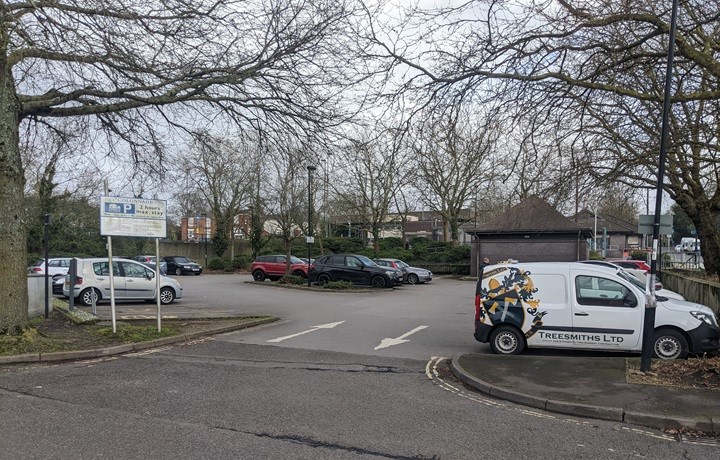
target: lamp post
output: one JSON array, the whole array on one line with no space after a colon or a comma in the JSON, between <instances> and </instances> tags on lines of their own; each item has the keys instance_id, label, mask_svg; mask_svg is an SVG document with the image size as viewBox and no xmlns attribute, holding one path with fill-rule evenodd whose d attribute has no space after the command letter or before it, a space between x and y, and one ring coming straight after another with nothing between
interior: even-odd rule
<instances>
[{"instance_id":1,"label":"lamp post","mask_svg":"<svg viewBox=\"0 0 720 460\"><path fill-rule=\"evenodd\" d=\"M644 372L650 371L653 348L652 338L653 340L656 312L655 281L658 265L658 248L660 232L660 216L662 204L662 196L669 129L669 114L670 110L675 43L678 5L678 0L673 0L670 25L667 63L663 105L660 146L654 221L653 226L652 247L651 268L646 285L647 299L644 318L640 370Z\"/></svg>"},{"instance_id":2,"label":"lamp post","mask_svg":"<svg viewBox=\"0 0 720 460\"><path fill-rule=\"evenodd\" d=\"M312 244L314 243L312 218L313 214L313 204L312 197L313 199L312 189L313 171L315 171L316 167L312 165L307 165L308 175L308 230L306 239L308 252L308 270L307 283L309 288L311 285L310 276L311 260Z\"/></svg>"}]
</instances>

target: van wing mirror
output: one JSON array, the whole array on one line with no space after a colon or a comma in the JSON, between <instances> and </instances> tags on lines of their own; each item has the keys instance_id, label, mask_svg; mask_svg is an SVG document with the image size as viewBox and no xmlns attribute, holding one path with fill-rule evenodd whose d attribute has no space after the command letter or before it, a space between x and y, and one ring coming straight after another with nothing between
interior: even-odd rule
<instances>
[{"instance_id":1,"label":"van wing mirror","mask_svg":"<svg viewBox=\"0 0 720 460\"><path fill-rule=\"evenodd\" d=\"M638 303L636 298L631 292L627 292L623 298L623 307L632 308L636 308Z\"/></svg>"}]
</instances>

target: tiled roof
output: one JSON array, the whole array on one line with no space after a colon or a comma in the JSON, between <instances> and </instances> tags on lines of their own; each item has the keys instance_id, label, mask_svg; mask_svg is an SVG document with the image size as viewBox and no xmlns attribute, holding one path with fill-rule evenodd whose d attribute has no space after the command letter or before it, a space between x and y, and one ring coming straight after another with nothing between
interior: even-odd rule
<instances>
[{"instance_id":1,"label":"tiled roof","mask_svg":"<svg viewBox=\"0 0 720 460\"><path fill-rule=\"evenodd\" d=\"M545 233L557 233L580 232L592 234L591 227L581 225L566 217L542 199L536 196L530 196L515 206L487 221L483 221L480 215L479 220L480 224L475 228L468 228L466 232L472 234L481 233L485 234L492 233L518 233L522 232Z\"/></svg>"}]
</instances>

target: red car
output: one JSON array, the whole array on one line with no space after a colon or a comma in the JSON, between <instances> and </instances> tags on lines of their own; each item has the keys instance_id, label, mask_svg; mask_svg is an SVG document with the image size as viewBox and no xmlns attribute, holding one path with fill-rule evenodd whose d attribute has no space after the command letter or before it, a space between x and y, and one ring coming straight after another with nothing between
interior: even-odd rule
<instances>
[{"instance_id":1,"label":"red car","mask_svg":"<svg viewBox=\"0 0 720 460\"><path fill-rule=\"evenodd\" d=\"M266 278L275 281L283 277L286 273L286 256L282 255L264 255L259 257L252 263L251 271L254 281L263 282ZM306 278L308 269L308 264L295 256L291 256L290 261L290 274Z\"/></svg>"},{"instance_id":2,"label":"red car","mask_svg":"<svg viewBox=\"0 0 720 460\"><path fill-rule=\"evenodd\" d=\"M610 262L621 267L625 268L641 270L648 272L652 268L646 264L645 261L639 260L621 259L619 260L607 260Z\"/></svg>"}]
</instances>

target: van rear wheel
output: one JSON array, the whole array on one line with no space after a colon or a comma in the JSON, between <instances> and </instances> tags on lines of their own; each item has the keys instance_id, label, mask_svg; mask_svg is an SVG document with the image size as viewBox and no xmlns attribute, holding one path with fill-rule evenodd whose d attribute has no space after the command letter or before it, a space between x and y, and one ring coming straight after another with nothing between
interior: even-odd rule
<instances>
[{"instance_id":1,"label":"van rear wheel","mask_svg":"<svg viewBox=\"0 0 720 460\"><path fill-rule=\"evenodd\" d=\"M521 354L525 347L524 336L515 328L508 326L500 326L493 331L490 338L490 343L492 351L497 354L512 355Z\"/></svg>"},{"instance_id":2,"label":"van rear wheel","mask_svg":"<svg viewBox=\"0 0 720 460\"><path fill-rule=\"evenodd\" d=\"M688 343L685 337L679 332L675 330L665 328L667 329L660 329L655 333L653 341L653 353L656 358L665 360L672 359L685 359L688 355Z\"/></svg>"}]
</instances>

